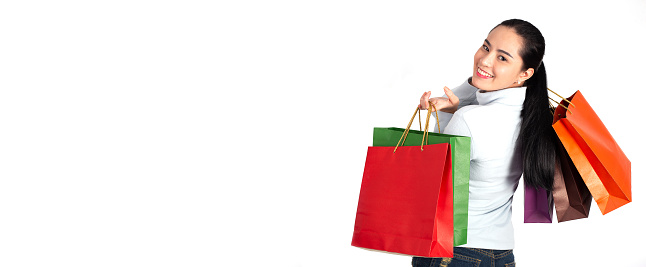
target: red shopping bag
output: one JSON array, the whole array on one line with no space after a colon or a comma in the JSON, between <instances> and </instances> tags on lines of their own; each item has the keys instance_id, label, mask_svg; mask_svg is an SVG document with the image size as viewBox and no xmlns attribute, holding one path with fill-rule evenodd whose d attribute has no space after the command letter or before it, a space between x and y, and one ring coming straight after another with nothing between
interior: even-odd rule
<instances>
[{"instance_id":1,"label":"red shopping bag","mask_svg":"<svg viewBox=\"0 0 646 267\"><path fill-rule=\"evenodd\" d=\"M603 214L607 213L630 202L632 198L631 191L631 163L594 111L578 90L568 99L561 102L554 113L553 127L575 166Z\"/></svg>"},{"instance_id":2,"label":"red shopping bag","mask_svg":"<svg viewBox=\"0 0 646 267\"><path fill-rule=\"evenodd\" d=\"M352 245L358 247L424 257L453 257L453 198L451 164L451 151L448 143L423 146L423 150L418 146L401 146L394 152L395 147L369 147L366 160L356 216Z\"/></svg>"}]
</instances>

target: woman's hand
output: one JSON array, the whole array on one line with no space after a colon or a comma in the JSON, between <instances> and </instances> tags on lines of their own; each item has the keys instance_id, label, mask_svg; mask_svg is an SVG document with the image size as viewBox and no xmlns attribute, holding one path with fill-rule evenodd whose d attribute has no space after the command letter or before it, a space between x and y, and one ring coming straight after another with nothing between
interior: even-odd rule
<instances>
[{"instance_id":1,"label":"woman's hand","mask_svg":"<svg viewBox=\"0 0 646 267\"><path fill-rule=\"evenodd\" d=\"M444 112L450 113L454 113L458 110L459 98L453 94L451 90L447 87L444 87L444 91L448 98L440 97L431 98L431 91L425 92L422 96L420 100L420 106L419 104L420 109L425 110L429 108L429 102L433 104L437 110Z\"/></svg>"}]
</instances>

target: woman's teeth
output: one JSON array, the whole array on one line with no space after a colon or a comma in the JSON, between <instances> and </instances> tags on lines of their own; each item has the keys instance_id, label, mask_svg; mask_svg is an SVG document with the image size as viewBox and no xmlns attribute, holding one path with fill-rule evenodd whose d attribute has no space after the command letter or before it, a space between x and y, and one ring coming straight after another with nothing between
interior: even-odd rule
<instances>
[{"instance_id":1,"label":"woman's teeth","mask_svg":"<svg viewBox=\"0 0 646 267\"><path fill-rule=\"evenodd\" d=\"M487 77L491 78L494 76L485 72L479 68L478 67L477 72L480 74Z\"/></svg>"}]
</instances>

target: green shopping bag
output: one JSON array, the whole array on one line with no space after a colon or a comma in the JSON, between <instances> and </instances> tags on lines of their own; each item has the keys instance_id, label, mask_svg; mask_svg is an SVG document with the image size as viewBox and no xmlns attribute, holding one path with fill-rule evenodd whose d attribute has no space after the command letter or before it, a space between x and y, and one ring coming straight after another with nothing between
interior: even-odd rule
<instances>
[{"instance_id":1,"label":"green shopping bag","mask_svg":"<svg viewBox=\"0 0 646 267\"><path fill-rule=\"evenodd\" d=\"M466 244L467 240L468 210L469 185L470 169L470 137L443 134L428 132L426 140L428 144L449 143L451 150L454 198L454 246ZM423 141L424 131L409 130L405 138L402 137L406 129L398 128L374 128L373 142L373 146L396 146L401 138L404 140L403 146L419 146ZM414 115L408 127L410 130L410 126L415 116Z\"/></svg>"}]
</instances>

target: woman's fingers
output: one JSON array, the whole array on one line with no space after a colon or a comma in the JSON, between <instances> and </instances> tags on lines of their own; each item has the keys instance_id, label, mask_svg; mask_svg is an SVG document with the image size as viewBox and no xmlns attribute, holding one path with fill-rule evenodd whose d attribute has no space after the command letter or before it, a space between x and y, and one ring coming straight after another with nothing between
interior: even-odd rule
<instances>
[{"instance_id":1,"label":"woman's fingers","mask_svg":"<svg viewBox=\"0 0 646 267\"><path fill-rule=\"evenodd\" d=\"M436 97L430 98L430 91L423 94L422 98L420 100L420 109L428 109L431 104L439 111L447 112L449 113L453 113L457 111L458 105L460 101L458 97L454 95L452 91L448 87L444 87L444 91L447 97Z\"/></svg>"},{"instance_id":2,"label":"woman's fingers","mask_svg":"<svg viewBox=\"0 0 646 267\"><path fill-rule=\"evenodd\" d=\"M459 102L459 98L453 94L453 93L449 88L445 86L444 89L444 91L452 105L453 105L456 107L458 106Z\"/></svg>"},{"instance_id":3,"label":"woman's fingers","mask_svg":"<svg viewBox=\"0 0 646 267\"><path fill-rule=\"evenodd\" d=\"M431 98L431 91L424 92L420 100L420 104L418 107L423 110L429 109L431 104L438 110L451 113L454 113L457 109L459 102L459 98L453 94L453 93L449 88L445 86L444 91L447 97L439 97Z\"/></svg>"},{"instance_id":4,"label":"woman's fingers","mask_svg":"<svg viewBox=\"0 0 646 267\"><path fill-rule=\"evenodd\" d=\"M419 108L423 110L428 109L429 104L428 103L429 99L431 95L431 92L429 91L424 93L420 99L420 103Z\"/></svg>"},{"instance_id":5,"label":"woman's fingers","mask_svg":"<svg viewBox=\"0 0 646 267\"><path fill-rule=\"evenodd\" d=\"M440 97L436 97L428 100L436 109L440 110L448 106L450 106L450 104L447 98Z\"/></svg>"}]
</instances>

